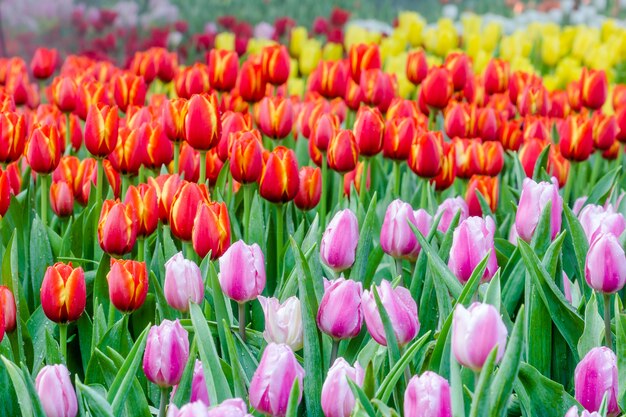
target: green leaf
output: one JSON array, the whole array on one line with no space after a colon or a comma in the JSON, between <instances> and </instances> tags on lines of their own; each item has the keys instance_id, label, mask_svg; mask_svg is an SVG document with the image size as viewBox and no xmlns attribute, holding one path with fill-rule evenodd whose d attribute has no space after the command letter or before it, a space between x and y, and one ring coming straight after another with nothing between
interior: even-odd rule
<instances>
[{"instance_id":1,"label":"green leaf","mask_svg":"<svg viewBox=\"0 0 626 417\"><path fill-rule=\"evenodd\" d=\"M372 292L374 296L376 304L384 329L389 357L389 364L391 368L397 363L400 358L400 350L397 339L395 335L393 326L391 322L388 314L381 300L376 287L372 287Z\"/></svg>"},{"instance_id":2,"label":"green leaf","mask_svg":"<svg viewBox=\"0 0 626 417\"><path fill-rule=\"evenodd\" d=\"M616 350L618 373L618 390L617 399L621 409L626 410L626 314L621 313L615 316L616 334ZM619 297L616 297L616 307L615 311L622 311L618 307L619 301Z\"/></svg>"},{"instance_id":3,"label":"green leaf","mask_svg":"<svg viewBox=\"0 0 626 417\"><path fill-rule=\"evenodd\" d=\"M571 209L565 204L563 208L564 228L567 233L565 239L563 251L563 268L571 280L578 278L579 282L584 282L585 261L589 246L585 233L578 219ZM590 296L590 291L586 285L582 285L588 300Z\"/></svg>"},{"instance_id":4,"label":"green leaf","mask_svg":"<svg viewBox=\"0 0 626 417\"><path fill-rule=\"evenodd\" d=\"M232 372L235 396L241 398L245 398L247 394L246 385L246 377L239 358L235 345L234 339L231 332L230 327L224 319L222 322L227 346L230 359L230 364Z\"/></svg>"},{"instance_id":5,"label":"green leaf","mask_svg":"<svg viewBox=\"0 0 626 417\"><path fill-rule=\"evenodd\" d=\"M47 267L53 264L53 259L52 252L46 228L37 215L33 220L32 224L29 244L31 256L30 261L30 268L32 291L35 305L40 305L40 290L44 275Z\"/></svg>"},{"instance_id":6,"label":"green leaf","mask_svg":"<svg viewBox=\"0 0 626 417\"><path fill-rule=\"evenodd\" d=\"M361 405L366 413L370 417L376 417L376 413L372 404L365 394L363 390L355 383L350 378L346 377L347 381L352 392L355 398ZM315 399L318 401L319 403L319 399ZM308 408L307 410L307 416L308 414Z\"/></svg>"},{"instance_id":7,"label":"green leaf","mask_svg":"<svg viewBox=\"0 0 626 417\"><path fill-rule=\"evenodd\" d=\"M18 348L19 359L21 363L25 362L24 344L22 331L22 313L28 311L27 307L22 305L24 299L19 280L19 270L18 255L16 239L16 231L14 230L11 238L6 248L3 260L2 271L5 281L10 277L10 281L4 283L13 293L16 306L16 329Z\"/></svg>"},{"instance_id":8,"label":"green leaf","mask_svg":"<svg viewBox=\"0 0 626 417\"><path fill-rule=\"evenodd\" d=\"M494 306L496 310L500 311L501 303L501 295L500 274L500 270L498 270L490 282L487 288L487 291L484 297L484 302Z\"/></svg>"},{"instance_id":9,"label":"green leaf","mask_svg":"<svg viewBox=\"0 0 626 417\"><path fill-rule=\"evenodd\" d=\"M139 380L136 376L132 378L127 397L120 413L129 417L151 417L147 398L140 384ZM110 368L103 374L110 387L115 380L116 372L123 367L125 359L120 353L110 347L106 347L106 355L98 350L98 354L101 360L100 363Z\"/></svg>"},{"instance_id":10,"label":"green leaf","mask_svg":"<svg viewBox=\"0 0 626 417\"><path fill-rule=\"evenodd\" d=\"M489 388L495 366L495 362L498 350L497 345L488 356L486 361L481 371L472 400L469 417L478 417L487 415L489 407Z\"/></svg>"},{"instance_id":11,"label":"green leaf","mask_svg":"<svg viewBox=\"0 0 626 417\"><path fill-rule=\"evenodd\" d=\"M377 218L376 211L377 195L374 193L366 213L359 235L359 243L357 247L355 262L350 273L350 278L356 281L363 282L372 278L365 275L367 270L369 257L373 248L374 235L377 230Z\"/></svg>"},{"instance_id":12,"label":"green leaf","mask_svg":"<svg viewBox=\"0 0 626 417\"><path fill-rule=\"evenodd\" d=\"M291 388L288 403L288 405L285 417L296 417L298 409L299 402L300 386L299 380L296 378Z\"/></svg>"},{"instance_id":13,"label":"green leaf","mask_svg":"<svg viewBox=\"0 0 626 417\"><path fill-rule=\"evenodd\" d=\"M590 300L587 302L585 310L584 329L583 333L578 342L578 351L579 357L583 358L592 348L601 346L602 339L604 331L604 324L603 319L598 312L598 307L596 294L592 293Z\"/></svg>"},{"instance_id":14,"label":"green leaf","mask_svg":"<svg viewBox=\"0 0 626 417\"><path fill-rule=\"evenodd\" d=\"M465 417L465 411L463 391L463 383L460 372L460 366L457 361L452 350L450 350L450 389L452 412L452 417Z\"/></svg>"},{"instance_id":15,"label":"green leaf","mask_svg":"<svg viewBox=\"0 0 626 417\"><path fill-rule=\"evenodd\" d=\"M522 363L519 370L518 378L513 385L520 401L520 407L527 412L523 415L532 416L564 416L567 411L573 406L581 407L579 403L570 395L565 390L563 386L542 375L534 368L526 363Z\"/></svg>"},{"instance_id":16,"label":"green leaf","mask_svg":"<svg viewBox=\"0 0 626 417\"><path fill-rule=\"evenodd\" d=\"M45 417L43 410L37 396L32 394L29 389L26 382L25 377L21 370L13 363L3 356L0 356L10 377L17 397L21 412L22 417Z\"/></svg>"},{"instance_id":17,"label":"green leaf","mask_svg":"<svg viewBox=\"0 0 626 417\"><path fill-rule=\"evenodd\" d=\"M551 146L546 146L542 151L536 161L533 172L533 179L537 181L543 180L543 175L542 174L547 168L548 158Z\"/></svg>"},{"instance_id":18,"label":"green leaf","mask_svg":"<svg viewBox=\"0 0 626 417\"><path fill-rule=\"evenodd\" d=\"M177 386L176 391L172 398L171 402L179 407L189 402L191 392L192 382L196 359L197 351L197 338L194 336L190 350L189 357L181 378L181 380Z\"/></svg>"},{"instance_id":19,"label":"green leaf","mask_svg":"<svg viewBox=\"0 0 626 417\"><path fill-rule=\"evenodd\" d=\"M607 198L614 186L619 176L621 169L621 165L606 173L603 177L602 176L594 186L587 199L584 205L593 204L604 204L605 199Z\"/></svg>"},{"instance_id":20,"label":"green leaf","mask_svg":"<svg viewBox=\"0 0 626 417\"><path fill-rule=\"evenodd\" d=\"M89 410L90 415L97 417L114 417L114 415L110 405L101 393L89 386L82 384L76 375L75 384L77 389L80 393L86 406Z\"/></svg>"},{"instance_id":21,"label":"green leaf","mask_svg":"<svg viewBox=\"0 0 626 417\"><path fill-rule=\"evenodd\" d=\"M220 285L217 273L215 269L214 263L211 262L209 266L208 279L208 285L212 288L213 301L213 305L215 312L216 323L221 323L225 321L228 329L230 326L230 319L225 298ZM229 330L225 331L223 326L217 326L217 327L221 350L223 352L227 352L230 357L230 352L227 346L226 334Z\"/></svg>"}]
</instances>

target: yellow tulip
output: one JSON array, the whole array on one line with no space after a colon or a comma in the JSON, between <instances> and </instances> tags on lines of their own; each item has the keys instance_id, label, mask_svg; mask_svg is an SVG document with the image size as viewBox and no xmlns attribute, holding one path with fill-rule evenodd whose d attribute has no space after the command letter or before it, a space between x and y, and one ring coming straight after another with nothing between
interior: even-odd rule
<instances>
[{"instance_id":1,"label":"yellow tulip","mask_svg":"<svg viewBox=\"0 0 626 417\"><path fill-rule=\"evenodd\" d=\"M343 48L342 44L330 42L325 44L323 50L323 60L336 61L342 59L343 55Z\"/></svg>"},{"instance_id":2,"label":"yellow tulip","mask_svg":"<svg viewBox=\"0 0 626 417\"><path fill-rule=\"evenodd\" d=\"M548 35L543 38L541 42L541 53L542 61L547 65L552 67L556 65L560 58L560 37L553 35Z\"/></svg>"},{"instance_id":3,"label":"yellow tulip","mask_svg":"<svg viewBox=\"0 0 626 417\"><path fill-rule=\"evenodd\" d=\"M233 51L235 50L235 34L228 32L222 32L217 34L215 40L215 48L218 49Z\"/></svg>"},{"instance_id":4,"label":"yellow tulip","mask_svg":"<svg viewBox=\"0 0 626 417\"><path fill-rule=\"evenodd\" d=\"M473 34L480 34L481 30L482 22L482 18L474 13L468 13L461 16L461 21L464 35Z\"/></svg>"},{"instance_id":5,"label":"yellow tulip","mask_svg":"<svg viewBox=\"0 0 626 417\"><path fill-rule=\"evenodd\" d=\"M287 89L289 96L296 96L303 97L305 90L305 81L301 78L289 78L287 82Z\"/></svg>"},{"instance_id":6,"label":"yellow tulip","mask_svg":"<svg viewBox=\"0 0 626 417\"><path fill-rule=\"evenodd\" d=\"M271 40L267 39L263 39L251 38L248 42L246 50L248 54L257 54L261 52L264 47L270 45L275 44L275 42Z\"/></svg>"},{"instance_id":7,"label":"yellow tulip","mask_svg":"<svg viewBox=\"0 0 626 417\"><path fill-rule=\"evenodd\" d=\"M291 55L297 58L299 57L302 51L303 45L308 39L308 33L306 27L299 26L292 29L290 43L289 47Z\"/></svg>"},{"instance_id":8,"label":"yellow tulip","mask_svg":"<svg viewBox=\"0 0 626 417\"><path fill-rule=\"evenodd\" d=\"M406 44L392 37L388 37L383 39L382 40L380 46L381 60L384 61L388 58L395 56L402 53L406 49Z\"/></svg>"},{"instance_id":9,"label":"yellow tulip","mask_svg":"<svg viewBox=\"0 0 626 417\"><path fill-rule=\"evenodd\" d=\"M299 71L298 62L296 59L292 58L290 58L290 71L289 78L294 78L298 76Z\"/></svg>"},{"instance_id":10,"label":"yellow tulip","mask_svg":"<svg viewBox=\"0 0 626 417\"><path fill-rule=\"evenodd\" d=\"M606 19L602 24L600 30L601 35L601 39L604 43L605 42L611 37L617 34L619 30L619 29L614 19Z\"/></svg>"},{"instance_id":11,"label":"yellow tulip","mask_svg":"<svg viewBox=\"0 0 626 417\"><path fill-rule=\"evenodd\" d=\"M406 32L408 41L413 47L421 45L424 42L423 37L424 28L426 27L426 21L422 17L422 16L415 12L406 11L404 12L400 12L398 16L398 29Z\"/></svg>"},{"instance_id":12,"label":"yellow tulip","mask_svg":"<svg viewBox=\"0 0 626 417\"><path fill-rule=\"evenodd\" d=\"M495 22L491 22L486 25L482 33L482 48L487 52L493 52L496 48L500 39L502 31L502 28L500 24Z\"/></svg>"},{"instance_id":13,"label":"yellow tulip","mask_svg":"<svg viewBox=\"0 0 626 417\"><path fill-rule=\"evenodd\" d=\"M482 50L480 50L477 55L478 56L474 57L473 63L473 67L474 73L479 74L483 73L484 70L489 62L491 58L491 55L486 52Z\"/></svg>"},{"instance_id":14,"label":"yellow tulip","mask_svg":"<svg viewBox=\"0 0 626 417\"><path fill-rule=\"evenodd\" d=\"M588 53L592 50L598 46L599 40L599 35L597 31L594 31L588 28L579 28L572 45L572 55L579 60L583 61Z\"/></svg>"},{"instance_id":15,"label":"yellow tulip","mask_svg":"<svg viewBox=\"0 0 626 417\"><path fill-rule=\"evenodd\" d=\"M473 59L475 59L482 50L482 38L481 34L477 33L471 33L464 36L465 52L466 50L467 55Z\"/></svg>"},{"instance_id":16,"label":"yellow tulip","mask_svg":"<svg viewBox=\"0 0 626 417\"><path fill-rule=\"evenodd\" d=\"M305 75L309 75L318 65L319 62L322 58L322 47L321 42L317 40L312 38L307 40L302 47L302 52L299 58L299 65L301 73Z\"/></svg>"}]
</instances>

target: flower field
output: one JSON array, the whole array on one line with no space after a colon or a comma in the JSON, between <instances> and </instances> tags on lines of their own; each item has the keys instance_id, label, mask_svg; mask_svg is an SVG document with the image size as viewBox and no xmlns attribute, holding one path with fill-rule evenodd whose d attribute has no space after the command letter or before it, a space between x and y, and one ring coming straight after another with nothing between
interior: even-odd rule
<instances>
[{"instance_id":1,"label":"flower field","mask_svg":"<svg viewBox=\"0 0 626 417\"><path fill-rule=\"evenodd\" d=\"M255 26L228 15L196 34L177 21L164 35L169 41L155 45L155 34L130 36L127 52L113 53L115 45L102 44L120 19L118 12L85 10L72 18L87 25L75 54L47 47L34 48L31 55L0 58L0 416L47 417L242 417L249 416L402 417L614 417L626 415L626 290L624 145L626 141L626 29L614 20L585 24L588 16L572 14L575 25L532 22L509 31L504 23L470 14L429 24L416 12L401 12L393 23L352 21L349 11L337 8L306 27L287 17ZM2 50L16 41L0 39Z\"/></svg>"}]
</instances>

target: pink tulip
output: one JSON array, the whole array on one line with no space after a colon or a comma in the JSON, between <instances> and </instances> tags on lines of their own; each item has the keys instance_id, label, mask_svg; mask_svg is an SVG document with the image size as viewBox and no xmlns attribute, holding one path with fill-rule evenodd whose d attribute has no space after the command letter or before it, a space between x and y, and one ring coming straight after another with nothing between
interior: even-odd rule
<instances>
[{"instance_id":1,"label":"pink tulip","mask_svg":"<svg viewBox=\"0 0 626 417\"><path fill-rule=\"evenodd\" d=\"M564 417L601 417L600 413L594 412L591 413L586 410L583 410L583 412L579 414L576 406L572 406L565 415Z\"/></svg>"},{"instance_id":2,"label":"pink tulip","mask_svg":"<svg viewBox=\"0 0 626 417\"><path fill-rule=\"evenodd\" d=\"M475 302L467 309L461 304L457 305L453 315L451 347L457 361L462 365L477 371L481 370L490 353L497 346L496 362L500 361L505 351L508 332L498 311L492 305Z\"/></svg>"},{"instance_id":3,"label":"pink tulip","mask_svg":"<svg viewBox=\"0 0 626 417\"><path fill-rule=\"evenodd\" d=\"M401 287L392 288L389 281L383 280L377 289L381 302L389 317L396 338L399 345L404 345L411 341L418 333L420 325L418 318L418 313L417 306L408 289ZM366 290L362 296L362 308L367 328L371 336L380 344L386 346L387 341L381 317L377 307L373 292Z\"/></svg>"},{"instance_id":4,"label":"pink tulip","mask_svg":"<svg viewBox=\"0 0 626 417\"><path fill-rule=\"evenodd\" d=\"M447 380L432 371L427 371L420 376L415 376L410 380L405 392L404 403L404 417L452 417L450 392L450 388Z\"/></svg>"},{"instance_id":5,"label":"pink tulip","mask_svg":"<svg viewBox=\"0 0 626 417\"><path fill-rule=\"evenodd\" d=\"M587 196L581 196L575 200L572 210L574 214L578 216L585 204L588 198Z\"/></svg>"},{"instance_id":6,"label":"pink tulip","mask_svg":"<svg viewBox=\"0 0 626 417\"><path fill-rule=\"evenodd\" d=\"M354 367L350 366L343 358L337 358L329 370L322 387L321 400L322 409L326 417L349 417L351 414L355 405L355 399L351 389L347 381L348 378L359 386L363 385L365 372L357 361Z\"/></svg>"},{"instance_id":7,"label":"pink tulip","mask_svg":"<svg viewBox=\"0 0 626 417\"><path fill-rule=\"evenodd\" d=\"M173 308L182 312L187 312L189 308L189 302L200 304L204 297L204 286L200 269L193 261L185 259L181 251L166 262L165 268L164 294L168 304Z\"/></svg>"},{"instance_id":8,"label":"pink tulip","mask_svg":"<svg viewBox=\"0 0 626 417\"><path fill-rule=\"evenodd\" d=\"M590 247L586 257L585 268L585 278L588 285L595 290L607 294L615 293L623 288L626 283L626 256L624 250L615 236L610 233L601 233L596 235L595 239Z\"/></svg>"},{"instance_id":9,"label":"pink tulip","mask_svg":"<svg viewBox=\"0 0 626 417\"><path fill-rule=\"evenodd\" d=\"M476 267L489 252L490 254L487 263L487 267L482 278L483 283L489 281L494 275L498 269L496 253L494 244L495 224L491 216L484 219L480 217L469 217L460 224L455 230L453 234L453 238L448 265L450 269L460 282L464 283L468 281Z\"/></svg>"},{"instance_id":10,"label":"pink tulip","mask_svg":"<svg viewBox=\"0 0 626 417\"><path fill-rule=\"evenodd\" d=\"M264 312L265 320L265 330L263 334L265 339L269 343L283 343L289 346L292 350L296 351L301 349L303 345L303 334L301 304L298 298L294 296L290 297L281 304L277 298L273 297L269 298L261 296L258 299Z\"/></svg>"},{"instance_id":11,"label":"pink tulip","mask_svg":"<svg viewBox=\"0 0 626 417\"><path fill-rule=\"evenodd\" d=\"M553 240L561 229L561 218L563 206L563 200L558 191L558 181L553 177L551 183L545 182L537 183L529 178L524 178L522 190L516 215L515 222L516 227L519 237L528 242L530 241L540 220L544 208L550 201L551 205L551 237Z\"/></svg>"},{"instance_id":12,"label":"pink tulip","mask_svg":"<svg viewBox=\"0 0 626 417\"><path fill-rule=\"evenodd\" d=\"M187 361L189 356L189 343L187 331L181 326L179 321L163 320L159 326L152 326L148 334L143 360L143 368L146 378L160 387L168 387L178 384L182 376Z\"/></svg>"},{"instance_id":13,"label":"pink tulip","mask_svg":"<svg viewBox=\"0 0 626 417\"><path fill-rule=\"evenodd\" d=\"M202 363L200 360L196 359L194 366L194 369L192 377L191 391L190 402L202 401L207 407L211 404L210 403L204 375ZM171 394L173 398L178 388L178 385L173 388Z\"/></svg>"},{"instance_id":14,"label":"pink tulip","mask_svg":"<svg viewBox=\"0 0 626 417\"><path fill-rule=\"evenodd\" d=\"M588 412L598 411L602 402L604 396L608 393L608 416L615 416L619 414L619 408L617 402L618 380L617 359L613 351L606 347L596 347L589 351L576 367L574 376L575 388L575 398Z\"/></svg>"},{"instance_id":15,"label":"pink tulip","mask_svg":"<svg viewBox=\"0 0 626 417\"><path fill-rule=\"evenodd\" d=\"M210 409L209 412L208 417L252 417L252 415L248 413L248 408L246 404L242 399L238 398L232 398L224 401L220 404Z\"/></svg>"},{"instance_id":16,"label":"pink tulip","mask_svg":"<svg viewBox=\"0 0 626 417\"><path fill-rule=\"evenodd\" d=\"M600 233L611 233L618 237L623 233L626 228L626 220L622 214L616 211L611 204L606 207L596 205L588 205L583 208L578 216L579 220L589 243L593 242L595 237Z\"/></svg>"},{"instance_id":17,"label":"pink tulip","mask_svg":"<svg viewBox=\"0 0 626 417\"><path fill-rule=\"evenodd\" d=\"M408 204L396 198L387 208L380 234L380 244L384 252L395 258L399 258L416 259L419 249L419 245L415 234L410 225L418 226L417 224L412 207Z\"/></svg>"},{"instance_id":18,"label":"pink tulip","mask_svg":"<svg viewBox=\"0 0 626 417\"><path fill-rule=\"evenodd\" d=\"M438 230L444 233L447 231L454 218L459 211L461 212L459 223L469 217L469 208L465 200L461 197L454 198L450 197L443 201L438 208L434 217L437 218L443 212L438 226Z\"/></svg>"},{"instance_id":19,"label":"pink tulip","mask_svg":"<svg viewBox=\"0 0 626 417\"><path fill-rule=\"evenodd\" d=\"M352 266L355 260L356 254L356 250L359 238L359 231L357 218L351 210L345 209L337 213L333 218L327 227L322 237L320 248L320 255L323 262L335 271L342 271Z\"/></svg>"},{"instance_id":20,"label":"pink tulip","mask_svg":"<svg viewBox=\"0 0 626 417\"><path fill-rule=\"evenodd\" d=\"M240 303L256 299L262 292L265 287L266 282L265 265L264 257L260 247L256 244L248 245L240 240L231 245L225 253L220 257L219 262L220 269L219 280L222 291L230 298Z\"/></svg>"},{"instance_id":21,"label":"pink tulip","mask_svg":"<svg viewBox=\"0 0 626 417\"><path fill-rule=\"evenodd\" d=\"M320 330L337 340L356 337L360 332L362 325L361 298L362 294L362 283L340 277L333 281L324 280L325 291L320 303L317 315L317 323Z\"/></svg>"},{"instance_id":22,"label":"pink tulip","mask_svg":"<svg viewBox=\"0 0 626 417\"><path fill-rule=\"evenodd\" d=\"M269 343L266 347L258 367L254 374L250 383L249 396L250 404L259 412L277 417L282 417L286 414L290 393L297 378L300 389L298 403L302 396L305 371L299 363L290 347L284 344Z\"/></svg>"},{"instance_id":23,"label":"pink tulip","mask_svg":"<svg viewBox=\"0 0 626 417\"><path fill-rule=\"evenodd\" d=\"M572 294L571 290L572 284L571 282L565 273L565 272L562 273L563 281L563 292L566 299L571 305L572 302Z\"/></svg>"},{"instance_id":24,"label":"pink tulip","mask_svg":"<svg viewBox=\"0 0 626 417\"><path fill-rule=\"evenodd\" d=\"M71 382L69 370L63 365L49 365L42 368L37 375L35 382L35 388L40 399L42 406L47 417L75 417L78 412L77 398Z\"/></svg>"},{"instance_id":25,"label":"pink tulip","mask_svg":"<svg viewBox=\"0 0 626 417\"><path fill-rule=\"evenodd\" d=\"M167 413L167 417L209 417L209 410L206 404L200 401L191 402L183 406L179 409L176 405L172 404L170 405Z\"/></svg>"}]
</instances>

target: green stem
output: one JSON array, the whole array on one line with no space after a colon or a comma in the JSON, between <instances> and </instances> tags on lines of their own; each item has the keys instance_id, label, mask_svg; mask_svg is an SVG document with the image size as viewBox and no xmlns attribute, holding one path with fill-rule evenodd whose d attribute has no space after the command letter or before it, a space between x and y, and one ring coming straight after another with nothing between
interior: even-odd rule
<instances>
[{"instance_id":1,"label":"green stem","mask_svg":"<svg viewBox=\"0 0 626 417\"><path fill-rule=\"evenodd\" d=\"M165 387L160 389L160 405L159 410L158 417L165 417L166 415L166 411L168 400L168 394L169 388Z\"/></svg>"},{"instance_id":2,"label":"green stem","mask_svg":"<svg viewBox=\"0 0 626 417\"><path fill-rule=\"evenodd\" d=\"M402 285L404 284L402 279L403 275L402 259L401 258L397 258L395 259L396 273L396 279L398 276L401 277L400 281L400 285Z\"/></svg>"},{"instance_id":3,"label":"green stem","mask_svg":"<svg viewBox=\"0 0 626 417\"><path fill-rule=\"evenodd\" d=\"M400 197L400 184L401 178L400 163L399 161L395 161L393 162L394 182L394 196L396 197Z\"/></svg>"},{"instance_id":4,"label":"green stem","mask_svg":"<svg viewBox=\"0 0 626 417\"><path fill-rule=\"evenodd\" d=\"M361 175L360 189L359 196L361 205L363 206L366 211L367 209L365 206L365 198L367 191L367 183L366 185L367 178L367 174L369 163L369 157L364 157L363 162L363 169Z\"/></svg>"},{"instance_id":5,"label":"green stem","mask_svg":"<svg viewBox=\"0 0 626 417\"><path fill-rule=\"evenodd\" d=\"M429 130L431 131L435 130L436 119L437 117L437 112L438 110L434 108L429 108L428 127Z\"/></svg>"},{"instance_id":6,"label":"green stem","mask_svg":"<svg viewBox=\"0 0 626 417\"><path fill-rule=\"evenodd\" d=\"M112 328L115 323L115 312L116 310L111 300L110 302L108 314L108 327L109 329Z\"/></svg>"},{"instance_id":7,"label":"green stem","mask_svg":"<svg viewBox=\"0 0 626 417\"><path fill-rule=\"evenodd\" d=\"M120 196L122 199L125 198L125 195L128 189L130 182L129 176L125 174L126 175L122 175L122 180Z\"/></svg>"},{"instance_id":8,"label":"green stem","mask_svg":"<svg viewBox=\"0 0 626 417\"><path fill-rule=\"evenodd\" d=\"M243 184L244 210L244 218L243 227L244 241L249 243L250 216L250 212L252 195L253 191L253 184Z\"/></svg>"},{"instance_id":9,"label":"green stem","mask_svg":"<svg viewBox=\"0 0 626 417\"><path fill-rule=\"evenodd\" d=\"M322 228L325 228L327 203L326 199L327 193L327 175L328 169L326 161L326 157L325 152L322 152L322 156L321 161L322 165L321 169L322 179L322 184L320 206L320 224Z\"/></svg>"},{"instance_id":10,"label":"green stem","mask_svg":"<svg viewBox=\"0 0 626 417\"><path fill-rule=\"evenodd\" d=\"M611 294L603 294L604 302L604 315L605 333L605 337L606 343L608 348L612 350L613 348L612 338L611 325L611 313L610 306Z\"/></svg>"},{"instance_id":11,"label":"green stem","mask_svg":"<svg viewBox=\"0 0 626 417\"><path fill-rule=\"evenodd\" d=\"M276 269L279 280L282 285L282 257L284 225L284 207L282 203L278 203L276 206L276 222L277 226L276 249Z\"/></svg>"},{"instance_id":12,"label":"green stem","mask_svg":"<svg viewBox=\"0 0 626 417\"><path fill-rule=\"evenodd\" d=\"M602 159L602 154L600 151L596 151L594 155L594 162L590 179L588 183L589 184L595 185L602 166L603 158Z\"/></svg>"},{"instance_id":13,"label":"green stem","mask_svg":"<svg viewBox=\"0 0 626 417\"><path fill-rule=\"evenodd\" d=\"M138 244L137 249L138 247L137 257L137 261L141 262L144 261L144 255L145 249L144 251L145 245L145 240L143 237L139 237L138 240Z\"/></svg>"},{"instance_id":14,"label":"green stem","mask_svg":"<svg viewBox=\"0 0 626 417\"><path fill-rule=\"evenodd\" d=\"M61 362L65 364L67 364L67 330L68 324L64 323L60 323L62 324L59 324L59 342L61 353Z\"/></svg>"},{"instance_id":15,"label":"green stem","mask_svg":"<svg viewBox=\"0 0 626 417\"><path fill-rule=\"evenodd\" d=\"M573 161L572 160L570 167L570 171L564 189L563 196L564 204L570 206L569 201L570 203L570 196L572 189L573 184L576 180L578 168L578 163Z\"/></svg>"},{"instance_id":16,"label":"green stem","mask_svg":"<svg viewBox=\"0 0 626 417\"><path fill-rule=\"evenodd\" d=\"M206 181L206 160L207 152L205 151L200 151L200 171L198 184L204 184Z\"/></svg>"},{"instance_id":17,"label":"green stem","mask_svg":"<svg viewBox=\"0 0 626 417\"><path fill-rule=\"evenodd\" d=\"M338 209L341 209L341 204L343 200L344 194L344 178L345 178L343 174L339 174L339 183L337 189L338 187L338 199L337 201Z\"/></svg>"},{"instance_id":18,"label":"green stem","mask_svg":"<svg viewBox=\"0 0 626 417\"><path fill-rule=\"evenodd\" d=\"M71 140L71 135L70 118L70 114L68 111L66 114L65 112L66 122L66 139L65 137L66 143L66 150L65 155L69 155L71 152L72 145Z\"/></svg>"},{"instance_id":19,"label":"green stem","mask_svg":"<svg viewBox=\"0 0 626 417\"><path fill-rule=\"evenodd\" d=\"M97 168L96 191L96 204L101 206L102 200L104 179L104 175L103 158L97 158Z\"/></svg>"},{"instance_id":20,"label":"green stem","mask_svg":"<svg viewBox=\"0 0 626 417\"><path fill-rule=\"evenodd\" d=\"M240 337L242 338L243 342L246 342L246 335L245 331L246 325L246 303L244 302L242 303L238 303L239 331Z\"/></svg>"},{"instance_id":21,"label":"green stem","mask_svg":"<svg viewBox=\"0 0 626 417\"><path fill-rule=\"evenodd\" d=\"M332 366L334 363L338 355L338 351L340 340L337 340L333 339L332 343L330 360L329 365L330 366Z\"/></svg>"},{"instance_id":22,"label":"green stem","mask_svg":"<svg viewBox=\"0 0 626 417\"><path fill-rule=\"evenodd\" d=\"M179 167L180 147L180 142L175 142L173 143L174 151L174 160L173 158L174 164L174 173L178 173L179 171Z\"/></svg>"},{"instance_id":23,"label":"green stem","mask_svg":"<svg viewBox=\"0 0 626 417\"><path fill-rule=\"evenodd\" d=\"M47 226L48 220L48 207L49 195L48 178L48 174L39 174L40 181L41 215L41 219L44 226Z\"/></svg>"}]
</instances>

